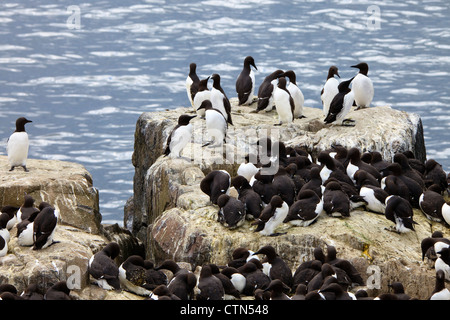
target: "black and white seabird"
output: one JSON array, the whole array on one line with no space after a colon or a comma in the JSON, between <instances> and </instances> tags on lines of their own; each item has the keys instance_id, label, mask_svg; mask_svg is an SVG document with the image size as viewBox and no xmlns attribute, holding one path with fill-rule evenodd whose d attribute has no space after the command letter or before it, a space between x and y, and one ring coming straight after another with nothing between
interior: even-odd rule
<instances>
[{"instance_id":1,"label":"black and white seabird","mask_svg":"<svg viewBox=\"0 0 450 320\"><path fill-rule=\"evenodd\" d=\"M286 202L288 206L291 206L294 202L297 194L296 193L295 186L294 182L288 174L283 166L280 166L277 173L274 176L272 183L278 195Z\"/></svg>"},{"instance_id":2,"label":"black and white seabird","mask_svg":"<svg viewBox=\"0 0 450 320\"><path fill-rule=\"evenodd\" d=\"M281 233L274 233L277 227L281 225L286 217L290 208L284 200L280 196L276 195L271 198L270 202L262 211L256 222L252 223L257 226L254 232L258 232L263 235L268 236L275 236Z\"/></svg>"},{"instance_id":3,"label":"black and white seabird","mask_svg":"<svg viewBox=\"0 0 450 320\"><path fill-rule=\"evenodd\" d=\"M169 155L172 157L180 157L181 152L190 140L192 132L192 126L189 121L196 117L196 115L191 116L185 114L180 116L179 116L177 125L173 129L169 135L166 145L166 148L164 153L166 157Z\"/></svg>"},{"instance_id":4,"label":"black and white seabird","mask_svg":"<svg viewBox=\"0 0 450 320\"><path fill-rule=\"evenodd\" d=\"M286 77L280 77L280 78L273 80L272 83L274 86L273 94L273 98L276 110L278 114L279 121L278 125L291 123L294 119L294 114L295 106L294 101L286 87Z\"/></svg>"},{"instance_id":5,"label":"black and white seabird","mask_svg":"<svg viewBox=\"0 0 450 320\"><path fill-rule=\"evenodd\" d=\"M308 226L312 223L319 217L323 210L323 201L314 191L309 189L304 190L299 192L297 199L294 203L289 209L288 215L283 222L285 223L289 223L295 226L300 226L304 227Z\"/></svg>"},{"instance_id":6,"label":"black and white seabird","mask_svg":"<svg viewBox=\"0 0 450 320\"><path fill-rule=\"evenodd\" d=\"M429 298L429 300L450 300L450 291L446 288L445 281L445 272L442 270L438 270L436 273L436 280L435 287L432 292Z\"/></svg>"},{"instance_id":7,"label":"black and white seabird","mask_svg":"<svg viewBox=\"0 0 450 320\"><path fill-rule=\"evenodd\" d=\"M200 81L198 75L196 74L196 70L197 66L196 63L190 63L190 70L188 75L186 79L186 90L188 98L192 106L194 106L193 100L196 93L197 93L199 82Z\"/></svg>"},{"instance_id":8,"label":"black and white seabird","mask_svg":"<svg viewBox=\"0 0 450 320\"><path fill-rule=\"evenodd\" d=\"M231 177L229 173L224 170L214 170L207 174L202 180L200 184L200 189L206 194L210 196L210 200L213 204L217 204L217 201L220 195L224 194L228 194L231 184Z\"/></svg>"},{"instance_id":9,"label":"black and white seabird","mask_svg":"<svg viewBox=\"0 0 450 320\"><path fill-rule=\"evenodd\" d=\"M401 153L396 153L393 158L393 162L398 163L401 167L401 169L402 175L412 179L417 182L418 185L423 189L425 189L425 184L421 173L420 173L416 170L412 168L405 154Z\"/></svg>"},{"instance_id":10,"label":"black and white seabird","mask_svg":"<svg viewBox=\"0 0 450 320\"><path fill-rule=\"evenodd\" d=\"M277 70L272 73L265 77L265 78L259 87L258 92L258 100L256 112L263 111L268 112L272 110L274 106L273 98L272 94L275 86L273 85L272 81L280 77L284 73L283 70Z\"/></svg>"},{"instance_id":11,"label":"black and white seabird","mask_svg":"<svg viewBox=\"0 0 450 320\"><path fill-rule=\"evenodd\" d=\"M245 276L246 280L245 286L242 293L247 296L251 296L255 294L256 290L260 289L264 290L269 285L271 280L269 276L263 272L263 267L260 261L255 259L251 259L238 269L241 273Z\"/></svg>"},{"instance_id":12,"label":"black and white seabird","mask_svg":"<svg viewBox=\"0 0 450 320\"><path fill-rule=\"evenodd\" d=\"M245 204L246 214L246 218L250 220L259 217L264 206L262 201L260 195L253 190L248 181L244 176L238 175L232 179L231 184L238 192L238 198L241 202Z\"/></svg>"},{"instance_id":13,"label":"black and white seabird","mask_svg":"<svg viewBox=\"0 0 450 320\"><path fill-rule=\"evenodd\" d=\"M437 273L441 269L444 273L446 281L450 281L450 248L448 247L443 247L439 252L435 252L439 255L435 262L434 266Z\"/></svg>"},{"instance_id":14,"label":"black and white seabird","mask_svg":"<svg viewBox=\"0 0 450 320\"><path fill-rule=\"evenodd\" d=\"M32 122L24 117L21 117L16 120L16 130L12 133L7 142L7 150L8 160L10 167L9 171L13 171L15 167L21 166L27 172L29 171L26 166L28 156L29 146L29 141L28 134L25 130L25 124Z\"/></svg>"},{"instance_id":15,"label":"black and white seabird","mask_svg":"<svg viewBox=\"0 0 450 320\"><path fill-rule=\"evenodd\" d=\"M40 292L37 284L36 283L32 283L27 286L27 287L22 293L20 296L24 299L27 300L44 300L44 295Z\"/></svg>"},{"instance_id":16,"label":"black and white seabird","mask_svg":"<svg viewBox=\"0 0 450 320\"><path fill-rule=\"evenodd\" d=\"M323 192L323 208L326 213L331 216L336 217L350 217L350 206L351 208L350 200L347 194L343 191L341 185L337 182L333 181L326 184L325 190Z\"/></svg>"},{"instance_id":17,"label":"black and white seabird","mask_svg":"<svg viewBox=\"0 0 450 320\"><path fill-rule=\"evenodd\" d=\"M422 188L417 181L403 174L402 168L400 164L396 162L392 162L387 168L382 171L382 173L388 172L392 173L381 180L381 187L387 191L391 195L398 195L408 200L415 208L419 208L419 199L423 192Z\"/></svg>"},{"instance_id":18,"label":"black and white seabird","mask_svg":"<svg viewBox=\"0 0 450 320\"><path fill-rule=\"evenodd\" d=\"M275 186L272 184L274 176L273 175L269 175L263 174L259 171L254 176L255 180L253 183L252 187L255 192L259 194L261 199L265 205L269 204L269 203L274 195L277 195L277 191Z\"/></svg>"},{"instance_id":19,"label":"black and white seabird","mask_svg":"<svg viewBox=\"0 0 450 320\"><path fill-rule=\"evenodd\" d=\"M385 203L386 203L385 216L388 220L392 221L395 225L395 229L397 233L403 233L411 231L414 231L414 224L418 224L413 220L413 209L410 203L405 199L399 196L391 195L386 198Z\"/></svg>"},{"instance_id":20,"label":"black and white seabird","mask_svg":"<svg viewBox=\"0 0 450 320\"><path fill-rule=\"evenodd\" d=\"M33 239L34 241L33 246L33 250L37 250L44 249L53 244L58 242L53 239L57 224L60 216L59 211L50 205L46 203L45 207L39 206L42 208L35 218L33 222Z\"/></svg>"},{"instance_id":21,"label":"black and white seabird","mask_svg":"<svg viewBox=\"0 0 450 320\"><path fill-rule=\"evenodd\" d=\"M367 210L384 215L386 206L385 201L389 194L384 190L380 187L365 184L360 188L359 195L363 197L366 202L365 206Z\"/></svg>"},{"instance_id":22,"label":"black and white seabird","mask_svg":"<svg viewBox=\"0 0 450 320\"><path fill-rule=\"evenodd\" d=\"M16 235L18 239L18 244L21 246L32 246L34 243L34 220L40 212L40 210L37 210L26 219L16 224L17 231Z\"/></svg>"},{"instance_id":23,"label":"black and white seabird","mask_svg":"<svg viewBox=\"0 0 450 320\"><path fill-rule=\"evenodd\" d=\"M119 278L121 287L130 292L143 296L149 296L152 292L144 287L145 283L146 276L146 272L144 260L141 256L137 255L130 255L119 267Z\"/></svg>"},{"instance_id":24,"label":"black and white seabird","mask_svg":"<svg viewBox=\"0 0 450 320\"><path fill-rule=\"evenodd\" d=\"M239 247L232 251L232 260L227 263L227 266L232 267L237 269L241 267L250 260L253 259L259 259L259 257L258 256L254 256L254 251L248 249L244 247Z\"/></svg>"},{"instance_id":25,"label":"black and white seabird","mask_svg":"<svg viewBox=\"0 0 450 320\"><path fill-rule=\"evenodd\" d=\"M428 159L425 163L425 171L423 177L426 188L434 184L438 185L442 193L446 191L448 186L447 180L447 176L445 172L442 168L442 165L433 159Z\"/></svg>"},{"instance_id":26,"label":"black and white seabird","mask_svg":"<svg viewBox=\"0 0 450 320\"><path fill-rule=\"evenodd\" d=\"M291 300L291 298L285 293L290 291L290 287L289 287L283 282L279 279L275 279L270 282L269 286L264 290L266 291L270 291L271 295L270 296L270 300Z\"/></svg>"},{"instance_id":27,"label":"black and white seabird","mask_svg":"<svg viewBox=\"0 0 450 320\"><path fill-rule=\"evenodd\" d=\"M116 290L120 289L119 270L117 265L114 260L118 256L120 252L120 248L118 244L114 242L112 242L107 245L100 251L93 255L90 259L88 265L88 271L90 275L94 278L94 282L100 287L106 290Z\"/></svg>"},{"instance_id":28,"label":"black and white seabird","mask_svg":"<svg viewBox=\"0 0 450 320\"><path fill-rule=\"evenodd\" d=\"M182 268L174 261L169 259L164 261L159 267L155 268L155 270L159 270L164 269L169 270L174 275L167 286L170 292L178 297L182 300L189 300L193 297L194 293L193 291L197 283L197 279L193 272L186 269Z\"/></svg>"},{"instance_id":29,"label":"black and white seabird","mask_svg":"<svg viewBox=\"0 0 450 320\"><path fill-rule=\"evenodd\" d=\"M208 138L212 139L203 145L203 147L208 145L212 147L218 146L222 146L226 141L226 133L228 128L228 124L223 114L220 110L214 108L210 100L204 100L198 110L205 109L205 119Z\"/></svg>"},{"instance_id":30,"label":"black and white seabird","mask_svg":"<svg viewBox=\"0 0 450 320\"><path fill-rule=\"evenodd\" d=\"M443 232L438 231L434 231L431 237L424 238L421 242L422 260L423 261L424 261L425 256L429 259L433 261L437 259L438 255L440 255L435 252L440 252L442 248L450 247L450 239L445 238L442 233Z\"/></svg>"},{"instance_id":31,"label":"black and white seabird","mask_svg":"<svg viewBox=\"0 0 450 320\"><path fill-rule=\"evenodd\" d=\"M210 100L212 104L213 108L218 110L222 113L226 120L229 124L233 125L231 114L231 106L230 102L221 85L221 79L219 74L216 73L211 75L211 79L213 80L213 85L210 91Z\"/></svg>"},{"instance_id":32,"label":"black and white seabird","mask_svg":"<svg viewBox=\"0 0 450 320\"><path fill-rule=\"evenodd\" d=\"M395 282L388 284L388 287L392 288L393 292L393 294L397 296L398 300L410 300L411 298L407 293L406 295L405 291L404 287L402 283L398 281L395 281Z\"/></svg>"},{"instance_id":33,"label":"black and white seabird","mask_svg":"<svg viewBox=\"0 0 450 320\"><path fill-rule=\"evenodd\" d=\"M339 92L335 96L332 100L327 114L324 121L327 125L328 124L336 123L340 125L346 125L346 123L353 123L353 120L345 119L346 115L350 112L354 99L354 95L352 89L349 88L349 85L353 79L352 77L351 79L341 82L338 87Z\"/></svg>"},{"instance_id":34,"label":"black and white seabird","mask_svg":"<svg viewBox=\"0 0 450 320\"><path fill-rule=\"evenodd\" d=\"M174 128L169 135L164 153L165 156L169 156L172 158L179 158L181 155L181 153L187 144L191 141L192 135L192 124L190 124L191 119L197 116L195 115L191 116L186 114L182 114L184 115L179 116L177 125Z\"/></svg>"},{"instance_id":35,"label":"black and white seabird","mask_svg":"<svg viewBox=\"0 0 450 320\"><path fill-rule=\"evenodd\" d=\"M223 268L221 272L224 275L229 278L234 287L239 293L243 293L244 290L246 285L246 279L244 275L236 268L230 266L226 266L228 267Z\"/></svg>"},{"instance_id":36,"label":"black and white seabird","mask_svg":"<svg viewBox=\"0 0 450 320\"><path fill-rule=\"evenodd\" d=\"M331 66L328 71L328 73L326 81L321 91L321 99L323 107L323 113L325 117L328 115L329 108L332 101L334 97L338 94L339 90L338 88L339 82L340 81L333 76L337 75L340 79L340 76L338 72L338 68L335 66Z\"/></svg>"},{"instance_id":37,"label":"black and white seabird","mask_svg":"<svg viewBox=\"0 0 450 320\"><path fill-rule=\"evenodd\" d=\"M273 246L269 245L265 245L253 254L255 255L260 254L264 254L265 258L263 261L263 266L265 263L266 267L264 272L269 276L271 280L279 279L281 281L290 288L292 287L293 283L293 276L291 270L287 264L278 254Z\"/></svg>"},{"instance_id":38,"label":"black and white seabird","mask_svg":"<svg viewBox=\"0 0 450 320\"><path fill-rule=\"evenodd\" d=\"M217 221L227 228L234 229L240 226L244 223L246 214L246 208L244 203L237 199L233 197L231 197L227 194L223 194L218 197L217 204L219 208Z\"/></svg>"},{"instance_id":39,"label":"black and white seabird","mask_svg":"<svg viewBox=\"0 0 450 320\"><path fill-rule=\"evenodd\" d=\"M419 199L419 204L420 208L425 215L429 220L441 222L443 219L443 212L450 212L450 205L448 205L443 197L440 192L441 192L440 186L436 184L432 184L427 190L425 190L422 194Z\"/></svg>"},{"instance_id":40,"label":"black and white seabird","mask_svg":"<svg viewBox=\"0 0 450 320\"><path fill-rule=\"evenodd\" d=\"M70 296L70 290L67 285L67 281L59 281L47 290L44 296L44 300L72 300Z\"/></svg>"},{"instance_id":41,"label":"black and white seabird","mask_svg":"<svg viewBox=\"0 0 450 320\"><path fill-rule=\"evenodd\" d=\"M204 118L205 116L205 109L199 109L202 104L204 100L210 100L210 91L208 88L208 81L210 77L208 77L199 81L198 90L194 97L193 102L193 106L198 116Z\"/></svg>"},{"instance_id":42,"label":"black and white seabird","mask_svg":"<svg viewBox=\"0 0 450 320\"><path fill-rule=\"evenodd\" d=\"M347 156L349 160L348 164L346 168L347 175L353 180L355 180L354 177L355 172L359 170L363 170L368 172L369 173L374 177L380 181L382 177L379 171L375 168L369 164L361 160L361 153L359 149L355 147L349 149L347 155Z\"/></svg>"},{"instance_id":43,"label":"black and white seabird","mask_svg":"<svg viewBox=\"0 0 450 320\"><path fill-rule=\"evenodd\" d=\"M167 276L164 272L160 270L156 270L153 261L149 260L144 260L144 267L146 270L146 274L145 283L143 286L148 289L153 291L155 288L161 285L166 285L168 284L168 280Z\"/></svg>"},{"instance_id":44,"label":"black and white seabird","mask_svg":"<svg viewBox=\"0 0 450 320\"><path fill-rule=\"evenodd\" d=\"M304 96L301 90L298 86L296 81L296 75L294 71L293 70L289 70L285 72L284 72L283 76L288 78L289 80L289 84L287 85L287 89L289 92L294 102L295 107L294 112L294 119L306 118L303 114L304 98Z\"/></svg>"},{"instance_id":45,"label":"black and white seabird","mask_svg":"<svg viewBox=\"0 0 450 320\"><path fill-rule=\"evenodd\" d=\"M9 219L7 215L0 215L0 257L2 257L6 255L8 251L8 243L10 239L10 234L8 229L7 228L7 223Z\"/></svg>"},{"instance_id":46,"label":"black and white seabird","mask_svg":"<svg viewBox=\"0 0 450 320\"><path fill-rule=\"evenodd\" d=\"M225 291L224 290L223 285L220 279L213 275L210 265L204 265L201 269L197 287L198 288L198 292L196 296L196 300L224 300Z\"/></svg>"},{"instance_id":47,"label":"black and white seabird","mask_svg":"<svg viewBox=\"0 0 450 320\"><path fill-rule=\"evenodd\" d=\"M8 221L6 227L9 230L11 230L16 224L18 222L17 217L17 211L18 211L20 207L16 206L6 205L7 206L3 206L1 209L0 215L5 215L8 217Z\"/></svg>"},{"instance_id":48,"label":"black and white seabird","mask_svg":"<svg viewBox=\"0 0 450 320\"><path fill-rule=\"evenodd\" d=\"M358 68L359 72L354 78L352 84L352 89L354 93L354 100L356 104L357 109L370 107L370 105L373 99L374 93L374 89L372 81L368 76L368 72L369 68L367 63L363 62L357 64L350 67L354 68Z\"/></svg>"},{"instance_id":49,"label":"black and white seabird","mask_svg":"<svg viewBox=\"0 0 450 320\"><path fill-rule=\"evenodd\" d=\"M247 56L244 61L243 69L239 75L236 81L236 90L238 97L239 105L248 105L252 103L254 94L255 84L255 76L253 71L250 66L253 66L257 70L253 56Z\"/></svg>"},{"instance_id":50,"label":"black and white seabird","mask_svg":"<svg viewBox=\"0 0 450 320\"><path fill-rule=\"evenodd\" d=\"M172 293L170 291L167 286L168 285L162 284L160 285L159 285L153 290L151 295L149 298L149 299L154 300L181 300L181 299Z\"/></svg>"},{"instance_id":51,"label":"black and white seabird","mask_svg":"<svg viewBox=\"0 0 450 320\"><path fill-rule=\"evenodd\" d=\"M23 220L25 220L29 218L33 213L38 212L39 212L39 209L34 206L35 201L33 197L32 196L25 193L24 200L17 213L17 219L19 223Z\"/></svg>"}]
</instances>

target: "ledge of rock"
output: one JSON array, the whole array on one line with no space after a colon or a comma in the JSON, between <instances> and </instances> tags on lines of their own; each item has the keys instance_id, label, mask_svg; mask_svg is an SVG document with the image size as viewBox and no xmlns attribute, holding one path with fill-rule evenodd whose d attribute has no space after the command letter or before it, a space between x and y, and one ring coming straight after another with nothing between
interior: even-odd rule
<instances>
[{"instance_id":1,"label":"ledge of rock","mask_svg":"<svg viewBox=\"0 0 450 320\"><path fill-rule=\"evenodd\" d=\"M99 193L93 185L91 174L81 165L73 162L29 159L27 165L29 172L25 172L19 167L10 173L6 156L0 156L0 167L5 169L0 173L0 207L7 205L20 206L23 202L25 192L31 195L35 200L36 207L43 201L48 202L56 207L60 213L60 219L56 227L54 240L58 242L42 250L33 250L29 247L20 246L17 241L17 230L14 226L10 231L10 240L8 244L8 253L0 259L0 284L7 283L14 285L19 293L26 289L29 284L37 284L39 292L44 293L52 285L59 281L66 280L71 291L71 296L75 299L104 300L127 299L139 299L141 298L125 291L107 292L96 285L90 284L90 277L88 273L88 262L91 257L110 242L117 242L120 247L120 254L116 259L117 266L121 263L130 255L137 254L144 256L144 246L130 231L115 225L105 225L101 224L102 217L99 211Z\"/></svg>"},{"instance_id":2,"label":"ledge of rock","mask_svg":"<svg viewBox=\"0 0 450 320\"><path fill-rule=\"evenodd\" d=\"M427 220L420 211L415 210L416 231L405 234L397 234L387 230L393 225L384 216L361 210L352 211L350 218L334 218L323 215L310 227L293 227L285 223L281 228L286 234L276 237L266 237L254 232L249 222L234 230L227 229L217 222L218 207L211 204L208 196L199 189L200 182L207 173L215 169L225 169L234 177L240 162L231 160L241 159L250 152L259 138L267 136L283 141L287 146L302 146L314 157L322 150L329 149L332 144L339 144L347 148L358 147L362 152L379 150L386 160L392 160L394 153L412 150L418 160L425 160L426 153L420 116L383 106L351 111L348 116L357 122L355 127L343 127L323 124L323 115L320 109L304 108L305 118L280 127L272 126L279 121L276 112L262 113L251 113L255 106L238 107L235 99L231 99L234 126L230 126L223 154L205 154L207 148L202 148L205 132L204 120L196 117L192 122L194 130L193 139L183 151L182 158L176 159L161 156L170 130L174 127L179 115L192 112L191 107L161 112L143 113L137 121L133 162L135 169L133 197L129 200L124 219L126 227L145 244L147 257L156 261L170 259L191 263L194 267L209 262L222 265L228 262L234 249L242 246L255 251L267 244L272 244L293 270L302 262L313 258L314 247L330 244L336 247L339 257L350 259L366 281L370 275L368 267L374 265L381 269L381 288L387 288L388 282L401 281L410 295L422 299L428 297L435 284L435 273L421 260L420 241L435 231L445 229L444 225Z\"/></svg>"},{"instance_id":3,"label":"ledge of rock","mask_svg":"<svg viewBox=\"0 0 450 320\"><path fill-rule=\"evenodd\" d=\"M247 107L237 105L237 98L231 98L232 114L234 126L229 126L223 154L214 153L214 149L202 148L202 144L207 140L204 120L199 118L192 119L193 129L193 139L183 151L182 156L191 160L171 165L163 162L155 163L163 153L168 135L176 124L179 116L184 113L193 113L193 108L181 108L159 112L145 112L139 118L136 125L134 151L132 159L135 171L133 188L134 192L125 209L124 225L145 242L147 227L167 208L174 207L178 186L183 179L197 180L202 171L205 174L214 169L226 169L233 177L236 173L239 164L243 162L246 154L256 151L256 141L262 137L271 137L274 141L281 140L288 146L303 146L314 158L320 151L329 149L332 144L339 144L347 148L357 147L363 152L376 150L382 152L384 159L391 160L395 153L411 150L417 159L425 161L426 153L421 120L418 115L395 110L387 106L375 107L350 112L347 117L356 121L355 127L345 127L323 124L323 114L321 109L304 107L305 118L296 120L288 125L274 126L278 121L277 111L254 113L255 103ZM183 175L171 174L175 171L179 173L178 164L183 168L191 167Z\"/></svg>"},{"instance_id":4,"label":"ledge of rock","mask_svg":"<svg viewBox=\"0 0 450 320\"><path fill-rule=\"evenodd\" d=\"M0 177L0 201L2 205L11 205L20 206L23 202L25 193L31 195L35 200L35 205L38 206L40 202L46 201L54 206L60 211L61 223L68 224L95 234L99 233L102 218L99 209L99 197L98 190L93 187L93 183L91 175L81 164L71 162L54 160L44 160L28 159L27 166L30 172L25 172L20 168L16 168L13 172L8 171L9 167L6 156L0 156L0 168L4 168Z\"/></svg>"}]
</instances>

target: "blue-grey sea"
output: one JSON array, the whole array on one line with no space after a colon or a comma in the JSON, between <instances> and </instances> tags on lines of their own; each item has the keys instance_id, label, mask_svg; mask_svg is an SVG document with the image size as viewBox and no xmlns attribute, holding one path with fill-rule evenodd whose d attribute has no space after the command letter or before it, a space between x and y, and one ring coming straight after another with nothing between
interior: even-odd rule
<instances>
[{"instance_id":1,"label":"blue-grey sea","mask_svg":"<svg viewBox=\"0 0 450 320\"><path fill-rule=\"evenodd\" d=\"M136 121L142 112L189 106L185 89L185 81L191 61L197 63L200 78L219 72L224 89L229 97L235 96L235 83L245 56L252 55L258 68L256 79L258 86L265 76L276 69L293 69L297 74L297 81L305 97L305 106L321 108L320 92L330 65L338 65L342 79L348 79L357 72L349 66L361 61L368 62L375 89L373 105L389 105L396 109L417 113L422 117L428 157L439 161L446 171L450 171L450 4L449 0L417 1L308 0L304 1L262 0L148 1L113 0L77 1L37 0L31 1L1 0L0 9L0 154L6 154L6 141L12 131L17 117L25 116L34 122L26 126L31 140L29 158L52 159L80 162L89 170L100 193L100 209L105 223L123 223L123 206L132 193L134 169L131 162Z\"/></svg>"}]
</instances>

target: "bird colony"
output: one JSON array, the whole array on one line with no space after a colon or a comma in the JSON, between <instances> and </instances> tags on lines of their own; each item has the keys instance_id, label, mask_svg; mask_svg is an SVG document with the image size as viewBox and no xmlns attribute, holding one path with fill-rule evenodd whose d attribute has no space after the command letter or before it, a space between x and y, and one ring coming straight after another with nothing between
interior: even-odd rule
<instances>
[{"instance_id":1,"label":"bird colony","mask_svg":"<svg viewBox=\"0 0 450 320\"><path fill-rule=\"evenodd\" d=\"M358 149L333 145L313 159L301 146L287 146L282 142L263 138L258 141L258 154L239 166L236 177L224 170L213 170L201 181L200 190L210 197L211 205L217 206L217 222L230 229L238 228L247 220L262 237L279 236L278 227L286 224L293 227L314 228L314 223L323 216L346 219L359 206L375 214L384 215L393 225L387 232L414 232L413 208L419 209L428 219L442 223L442 228L447 230L450 223L450 207L444 198L449 191L449 177L436 160L418 161L410 151L396 154L392 161L383 160L379 151L362 152ZM325 255L320 247L314 250L314 259L304 262L295 270L291 270L271 245L265 246L255 252L237 247L227 265L204 264L195 271L182 268L174 260L166 260L156 267L153 262L136 255L130 256L120 266L114 262L121 249L113 242L91 257L88 268L92 282L106 290L125 290L152 300L214 300L250 298L261 300L296 300L415 299L406 294L401 283L391 283L391 292L370 298L365 290L351 291L354 286L364 285L360 276L350 261L339 258L334 246L328 246ZM213 147L226 142L226 128L233 124L230 103L221 85L220 75L215 73L201 81L196 73L196 64L192 62L186 82L187 94L195 115L181 115L178 123L168 138L164 155L177 159L192 136L191 120L196 117L205 122L211 140L203 146ZM305 117L302 113L304 98L296 80L295 72L278 70L266 76L256 92L253 68L257 70L254 58L245 57L243 69L236 80L236 91L240 105L256 105L255 113L276 110L279 120L275 125L283 125ZM36 207L31 196L26 196L23 205L19 207L5 205L0 212L0 257L8 254L8 243L11 236L17 236L19 245L30 246L35 250L44 250L51 245L58 245L52 236L58 221L59 211L46 202ZM360 71L350 79L340 82L337 66L330 66L320 97L326 124L353 126L353 120L345 118L352 107L357 109L371 107L374 91L372 82L368 77L368 64L360 63L352 66ZM436 274L436 286L429 299L450 299L446 284L450 279L450 242L440 231L422 241L422 257L433 261ZM16 130L8 140L8 156L11 171L20 166L27 172L28 137L23 126L31 121L20 117L16 123ZM68 287L62 282L54 285L46 293L38 292L35 283L20 294L12 285L0 284L0 299L70 299ZM275 165L278 169L276 173L266 175L264 168ZM14 225L17 229L17 235L9 235ZM237 198L229 194L233 187L237 192ZM213 83L210 90L207 82L211 79Z\"/></svg>"}]
</instances>

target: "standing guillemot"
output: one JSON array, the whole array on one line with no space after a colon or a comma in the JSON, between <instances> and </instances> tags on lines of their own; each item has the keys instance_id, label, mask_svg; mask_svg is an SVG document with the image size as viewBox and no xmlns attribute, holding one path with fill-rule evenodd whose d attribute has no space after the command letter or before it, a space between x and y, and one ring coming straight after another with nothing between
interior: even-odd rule
<instances>
[{"instance_id":1,"label":"standing guillemot","mask_svg":"<svg viewBox=\"0 0 450 320\"><path fill-rule=\"evenodd\" d=\"M212 104L210 100L204 100L198 110L205 109L205 119L208 138L212 139L201 146L204 147L208 145L212 147L217 146L222 146L226 141L226 133L228 128L228 124L223 114L220 110L213 108Z\"/></svg>"},{"instance_id":2,"label":"standing guillemot","mask_svg":"<svg viewBox=\"0 0 450 320\"><path fill-rule=\"evenodd\" d=\"M289 70L285 72L284 72L283 76L288 78L289 79L289 83L287 87L287 89L289 92L294 102L295 107L294 110L294 119L298 119L305 118L303 114L304 98L304 96L301 90L298 86L296 80L296 75L294 71L293 70Z\"/></svg>"},{"instance_id":3,"label":"standing guillemot","mask_svg":"<svg viewBox=\"0 0 450 320\"><path fill-rule=\"evenodd\" d=\"M205 79L200 80L198 87L198 90L194 97L193 104L194 110L196 111L197 115L203 118L205 117L205 109L200 109L200 107L205 100L210 100L210 90L209 90L207 85L208 83L209 77Z\"/></svg>"},{"instance_id":4,"label":"standing guillemot","mask_svg":"<svg viewBox=\"0 0 450 320\"><path fill-rule=\"evenodd\" d=\"M340 79L340 76L338 72L338 68L335 66L331 66L329 69L326 81L321 91L321 99L323 106L323 113L325 117L328 115L329 108L332 101L334 97L338 94L339 90L338 88L339 82L334 76L337 75Z\"/></svg>"},{"instance_id":5,"label":"standing guillemot","mask_svg":"<svg viewBox=\"0 0 450 320\"><path fill-rule=\"evenodd\" d=\"M329 109L324 121L327 125L328 124L336 123L340 125L348 125L352 126L354 121L349 119L345 119L346 115L350 112L354 99L354 95L352 89L349 88L349 84L352 82L353 78L350 79L342 82L338 85L339 92L335 96L331 102Z\"/></svg>"},{"instance_id":6,"label":"standing guillemot","mask_svg":"<svg viewBox=\"0 0 450 320\"><path fill-rule=\"evenodd\" d=\"M274 106L273 97L272 92L273 94L274 86L271 82L284 74L283 70L277 70L265 77L258 90L258 100L256 112L263 111L268 112L272 110Z\"/></svg>"},{"instance_id":7,"label":"standing guillemot","mask_svg":"<svg viewBox=\"0 0 450 320\"><path fill-rule=\"evenodd\" d=\"M231 114L231 106L230 102L221 86L221 79L219 74L211 74L211 78L213 81L213 85L210 92L210 100L212 104L213 108L219 110L223 115L226 120L229 124L233 125Z\"/></svg>"},{"instance_id":8,"label":"standing guillemot","mask_svg":"<svg viewBox=\"0 0 450 320\"><path fill-rule=\"evenodd\" d=\"M192 137L192 124L189 124L191 120L197 116L195 115L192 116L184 114L178 117L178 123L171 132L167 140L166 147L164 153L165 156L169 156L172 158L179 158L183 150L190 141Z\"/></svg>"},{"instance_id":9,"label":"standing guillemot","mask_svg":"<svg viewBox=\"0 0 450 320\"><path fill-rule=\"evenodd\" d=\"M194 106L194 104L193 100L198 90L199 80L200 82L198 75L197 76L196 71L197 65L194 63L190 63L190 71L187 77L185 82L186 84L186 90L188 98L192 106Z\"/></svg>"},{"instance_id":10,"label":"standing guillemot","mask_svg":"<svg viewBox=\"0 0 450 320\"><path fill-rule=\"evenodd\" d=\"M294 101L286 87L286 78L280 77L278 79L278 83L276 86L275 84L277 80L273 80L272 83L274 86L273 94L273 98L278 115L279 121L278 125L287 124L293 122L294 118L294 114L295 106Z\"/></svg>"},{"instance_id":11,"label":"standing guillemot","mask_svg":"<svg viewBox=\"0 0 450 320\"><path fill-rule=\"evenodd\" d=\"M250 66L253 66L257 70L253 56L247 56L244 60L244 64L243 69L239 75L237 79L235 84L237 95L238 95L239 105L248 105L253 102L253 98L255 86L255 76L253 71Z\"/></svg>"},{"instance_id":12,"label":"standing guillemot","mask_svg":"<svg viewBox=\"0 0 450 320\"><path fill-rule=\"evenodd\" d=\"M7 150L8 160L10 167L9 171L13 171L15 167L22 166L25 172L29 171L26 166L28 156L29 146L29 140L27 132L25 130L25 124L32 122L24 117L21 117L16 120L16 130L12 133L7 142Z\"/></svg>"},{"instance_id":13,"label":"standing guillemot","mask_svg":"<svg viewBox=\"0 0 450 320\"><path fill-rule=\"evenodd\" d=\"M367 77L369 68L367 64L363 62L358 64L350 67L359 69L359 73L355 76L352 85L352 89L354 93L354 100L356 104L357 109L370 107L370 105L373 99L374 93L374 89L372 81L368 76Z\"/></svg>"}]
</instances>

